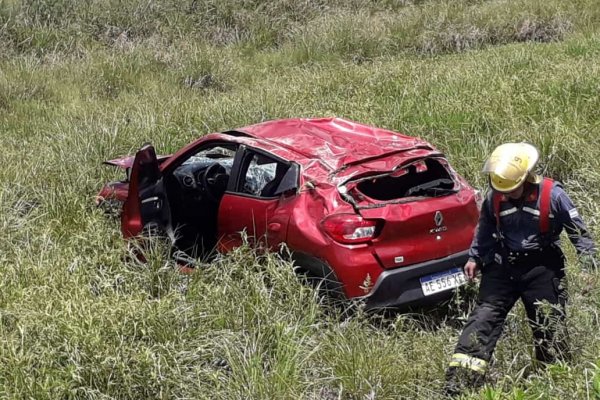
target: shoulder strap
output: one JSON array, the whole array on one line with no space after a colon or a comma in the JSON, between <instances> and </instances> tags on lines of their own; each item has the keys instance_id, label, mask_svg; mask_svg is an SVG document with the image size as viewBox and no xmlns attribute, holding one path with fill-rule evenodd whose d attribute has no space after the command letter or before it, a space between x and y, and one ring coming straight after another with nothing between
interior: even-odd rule
<instances>
[{"instance_id":1,"label":"shoulder strap","mask_svg":"<svg viewBox=\"0 0 600 400\"><path fill-rule=\"evenodd\" d=\"M496 225L497 231L500 232L500 204L503 199L504 195L498 192L494 191L492 195L493 209L494 217L495 215Z\"/></svg>"},{"instance_id":2,"label":"shoulder strap","mask_svg":"<svg viewBox=\"0 0 600 400\"><path fill-rule=\"evenodd\" d=\"M539 198L538 205L540 213L540 221L539 225L540 233L544 234L548 233L550 226L551 193L553 187L554 181L553 179L545 177L541 184L541 188L538 193ZM494 192L492 197L493 207L493 212L495 217L497 230L500 232L500 204L504 199L504 195L498 192Z\"/></svg>"},{"instance_id":3,"label":"shoulder strap","mask_svg":"<svg viewBox=\"0 0 600 400\"><path fill-rule=\"evenodd\" d=\"M554 180L550 178L545 177L542 182L539 200L540 222L540 233L543 235L549 232L550 226L551 195L552 187L553 189Z\"/></svg>"}]
</instances>

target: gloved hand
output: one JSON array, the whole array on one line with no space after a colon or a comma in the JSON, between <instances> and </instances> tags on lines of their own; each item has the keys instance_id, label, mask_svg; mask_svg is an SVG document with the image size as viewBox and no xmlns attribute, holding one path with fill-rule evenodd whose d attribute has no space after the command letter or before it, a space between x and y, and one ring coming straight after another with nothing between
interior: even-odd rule
<instances>
[{"instance_id":1,"label":"gloved hand","mask_svg":"<svg viewBox=\"0 0 600 400\"><path fill-rule=\"evenodd\" d=\"M585 254L581 254L579 257L579 262L581 266L581 267L584 271L591 272L598 270L599 264L594 254L587 253Z\"/></svg>"}]
</instances>

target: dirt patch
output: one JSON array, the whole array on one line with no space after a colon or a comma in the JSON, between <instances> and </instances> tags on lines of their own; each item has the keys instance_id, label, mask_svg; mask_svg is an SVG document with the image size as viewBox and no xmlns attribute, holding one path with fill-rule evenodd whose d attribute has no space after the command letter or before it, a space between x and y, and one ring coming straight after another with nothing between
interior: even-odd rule
<instances>
[{"instance_id":1,"label":"dirt patch","mask_svg":"<svg viewBox=\"0 0 600 400\"><path fill-rule=\"evenodd\" d=\"M573 29L573 24L568 20L560 18L555 18L549 21L540 21L529 19L524 20L516 27L516 31L514 39L519 42L524 42L528 41L541 42L545 43L550 42L560 41Z\"/></svg>"},{"instance_id":2,"label":"dirt patch","mask_svg":"<svg viewBox=\"0 0 600 400\"><path fill-rule=\"evenodd\" d=\"M17 217L22 218L26 217L33 211L40 206L39 200L31 198L30 199L26 198L19 198L13 205L13 211Z\"/></svg>"},{"instance_id":3,"label":"dirt patch","mask_svg":"<svg viewBox=\"0 0 600 400\"><path fill-rule=\"evenodd\" d=\"M201 74L197 76L188 76L183 79L183 85L188 88L193 89L204 90L211 89L215 89L220 91L225 89L224 85L212 74L208 73L209 74Z\"/></svg>"},{"instance_id":4,"label":"dirt patch","mask_svg":"<svg viewBox=\"0 0 600 400\"><path fill-rule=\"evenodd\" d=\"M431 54L447 53L460 52L468 50L480 48L485 44L491 42L489 32L474 26L466 27L450 27L446 30L441 32L436 32L431 35L425 35L418 47L418 52L422 53Z\"/></svg>"},{"instance_id":5,"label":"dirt patch","mask_svg":"<svg viewBox=\"0 0 600 400\"><path fill-rule=\"evenodd\" d=\"M116 26L107 26L105 30L101 34L97 35L97 40L98 40L108 46L123 50L130 49L133 47L133 36L132 32L128 29L124 29L120 27Z\"/></svg>"},{"instance_id":6,"label":"dirt patch","mask_svg":"<svg viewBox=\"0 0 600 400\"><path fill-rule=\"evenodd\" d=\"M5 94L4 93L0 93L0 110L3 110L8 111L10 108L9 102Z\"/></svg>"},{"instance_id":7,"label":"dirt patch","mask_svg":"<svg viewBox=\"0 0 600 400\"><path fill-rule=\"evenodd\" d=\"M251 33L245 28L237 26L218 26L211 29L205 35L208 42L216 46L221 46L221 47L246 41L250 39Z\"/></svg>"},{"instance_id":8,"label":"dirt patch","mask_svg":"<svg viewBox=\"0 0 600 400\"><path fill-rule=\"evenodd\" d=\"M422 35L416 46L416 52L427 54L456 53L484 47L490 45L500 45L518 42L539 42L544 43L560 41L572 30L573 24L569 20L558 17L547 21L527 18L513 25L481 27L477 26L451 26L435 31L430 31Z\"/></svg>"}]
</instances>

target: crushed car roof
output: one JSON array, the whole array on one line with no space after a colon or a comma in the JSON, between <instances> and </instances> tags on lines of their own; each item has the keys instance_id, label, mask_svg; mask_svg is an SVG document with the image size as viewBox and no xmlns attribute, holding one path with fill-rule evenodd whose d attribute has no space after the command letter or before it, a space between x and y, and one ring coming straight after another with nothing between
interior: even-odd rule
<instances>
[{"instance_id":1,"label":"crushed car roof","mask_svg":"<svg viewBox=\"0 0 600 400\"><path fill-rule=\"evenodd\" d=\"M340 118L296 118L270 121L248 126L235 130L249 136L271 142L305 158L317 160L329 167L332 172L348 166L380 158L387 155L411 150L416 148L436 152L434 148L424 140L387 130L366 125Z\"/></svg>"},{"instance_id":2,"label":"crushed car roof","mask_svg":"<svg viewBox=\"0 0 600 400\"><path fill-rule=\"evenodd\" d=\"M296 162L302 166L302 173L308 178L321 183L329 182L336 185L354 177L373 172L393 171L398 166L416 159L433 156L444 156L427 142L419 138L406 135L340 118L296 118L269 121L219 133L208 134L178 151L175 157L194 149L199 143L209 138L213 140L222 140L248 144L263 149L284 159ZM104 162L125 169L132 166L134 155ZM159 162L166 160L165 164L169 164L170 156L159 156Z\"/></svg>"}]
</instances>

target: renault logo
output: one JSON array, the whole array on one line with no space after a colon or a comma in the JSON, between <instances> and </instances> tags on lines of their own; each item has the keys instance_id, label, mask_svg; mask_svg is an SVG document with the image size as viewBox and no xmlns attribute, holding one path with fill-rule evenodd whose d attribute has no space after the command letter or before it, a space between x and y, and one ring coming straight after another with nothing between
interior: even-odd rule
<instances>
[{"instance_id":1,"label":"renault logo","mask_svg":"<svg viewBox=\"0 0 600 400\"><path fill-rule=\"evenodd\" d=\"M436 211L434 216L434 220L436 227L432 229L429 230L430 234L437 234L442 232L446 232L448 230L447 226L443 225L444 220L442 212L438 210L439 211ZM442 238L438 237L438 240Z\"/></svg>"},{"instance_id":2,"label":"renault logo","mask_svg":"<svg viewBox=\"0 0 600 400\"><path fill-rule=\"evenodd\" d=\"M443 223L443 216L441 212L442 211L436 211L434 218L434 221L437 227L440 227Z\"/></svg>"}]
</instances>

